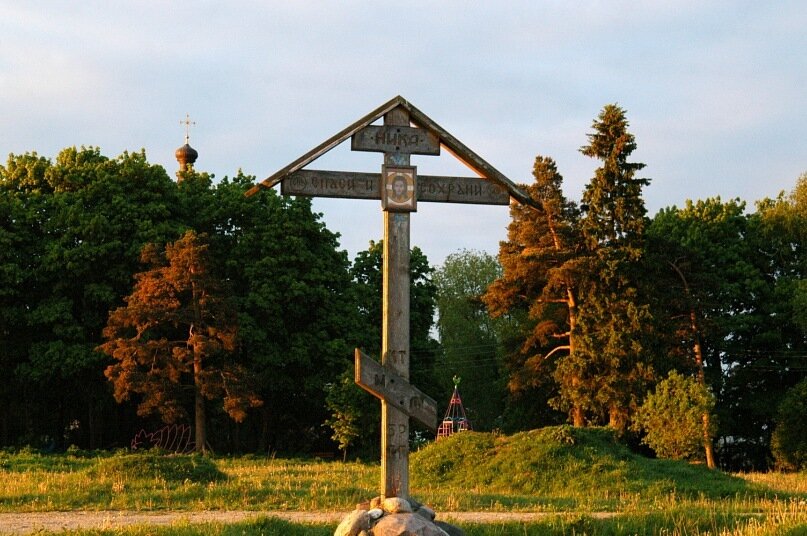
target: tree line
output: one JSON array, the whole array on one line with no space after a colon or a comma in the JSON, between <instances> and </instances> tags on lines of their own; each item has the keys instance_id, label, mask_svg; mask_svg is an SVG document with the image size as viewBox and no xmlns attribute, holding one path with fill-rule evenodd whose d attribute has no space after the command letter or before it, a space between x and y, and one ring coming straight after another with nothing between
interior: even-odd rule
<instances>
[{"instance_id":1,"label":"tree line","mask_svg":"<svg viewBox=\"0 0 807 536\"><path fill-rule=\"evenodd\" d=\"M204 172L185 171L176 182L139 152L108 158L97 148L67 148L52 161L35 153L12 155L0 170L0 390L0 446L109 448L126 446L140 428L155 429L166 422L195 423L197 444L221 452L322 452L336 449L364 456L378 454L378 402L352 384L352 348L376 355L380 346L382 246L374 241L351 261L306 198L284 198L270 189L245 198L255 178L241 174L218 181ZM807 367L807 288L804 284L807 176L800 177L792 193L758 201L751 212L741 200L705 199L647 214L641 192L651 181L640 176L644 164L629 160L637 145L623 109L608 104L595 121L581 152L601 163L577 203L563 195L563 177L550 156L536 157L531 184L522 185L537 207L512 205L508 236L497 255L458 251L436 270L417 247L412 251L412 377L420 388L445 404L458 374L468 415L477 429L521 430L569 421L577 426L607 425L636 446L642 441L660 455L698 458L732 468L766 468L781 445L799 444L798 425L782 426L802 406ZM420 429L413 440L430 436Z\"/></svg>"},{"instance_id":2,"label":"tree line","mask_svg":"<svg viewBox=\"0 0 807 536\"><path fill-rule=\"evenodd\" d=\"M311 452L332 450L331 431L322 425L329 415L325 400L327 388L351 367L355 346L376 355L380 346L380 246L374 243L352 263L339 247L338 235L328 230L307 199L283 197L268 189L248 198L243 195L256 181L242 173L216 182L209 174L189 170L173 181L162 167L148 162L143 151L107 158L96 147L66 148L53 161L33 153L11 156L0 170L0 365L4 372L0 387L0 446L27 445L53 449L125 447L141 428L151 432L166 423L193 424L199 405L208 412L195 428L207 422L205 442L216 452ZM413 254L413 345L425 363L434 344L428 333L435 306L426 257L416 248Z\"/></svg>"},{"instance_id":3,"label":"tree line","mask_svg":"<svg viewBox=\"0 0 807 536\"><path fill-rule=\"evenodd\" d=\"M454 255L437 274L438 291L439 329L447 363L471 376L482 373L490 386L497 377L501 391L486 396L482 382L463 382L463 387L478 389L478 401L485 401L471 416L508 431L554 422L572 422L575 426L606 425L637 446L640 440L662 456L703 459L707 464L735 469L766 468L775 460L782 467L799 467L788 452L798 451L807 462L807 427L797 424L807 377L807 327L804 304L807 299L805 240L807 233L807 174L800 176L793 192L757 202L752 213L741 200L705 199L663 209L652 218L647 215L641 192L651 181L639 175L645 164L630 161L637 145L622 107L607 105L595 121L581 152L600 162L579 203L563 195L563 178L552 158L538 155L533 169L534 182L522 185L540 208L512 205L507 241L502 242L498 259L472 252Z\"/></svg>"}]
</instances>

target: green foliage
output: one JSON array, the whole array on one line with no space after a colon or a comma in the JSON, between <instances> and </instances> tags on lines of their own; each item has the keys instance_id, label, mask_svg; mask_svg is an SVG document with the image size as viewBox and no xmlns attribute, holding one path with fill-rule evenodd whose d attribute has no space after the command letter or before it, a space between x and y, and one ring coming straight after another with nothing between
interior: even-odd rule
<instances>
[{"instance_id":1,"label":"green foliage","mask_svg":"<svg viewBox=\"0 0 807 536\"><path fill-rule=\"evenodd\" d=\"M247 366L265 406L258 413L262 433L255 449L324 450L331 444L322 424L327 417L324 384L335 381L352 357L357 322L351 288L347 254L338 250L338 236L325 227L320 215L312 212L310 199L281 197L272 190L263 190L251 197L244 197L254 178L239 175L231 181L221 181L210 194L211 222L205 225L215 229L210 246L223 277L230 283L239 313L240 337L239 360Z\"/></svg>"},{"instance_id":2,"label":"green foliage","mask_svg":"<svg viewBox=\"0 0 807 536\"><path fill-rule=\"evenodd\" d=\"M377 456L379 436L377 432L380 420L380 407L378 399L357 387L353 381L352 351L351 359L343 364L337 381L328 380L327 408L330 415L326 422L333 432L332 438L339 443L344 455L348 446L353 446L364 455ZM347 286L354 307L351 325L347 331L351 334L354 345L377 359L381 348L383 242L371 241L367 250L358 252L350 269L352 284ZM431 387L434 383L432 372L438 344L431 338L430 331L435 308L435 297L436 289L431 276L433 271L426 257L416 246L410 253L410 348L411 358L410 367L413 383L426 392L434 392Z\"/></svg>"},{"instance_id":3,"label":"green foliage","mask_svg":"<svg viewBox=\"0 0 807 536\"><path fill-rule=\"evenodd\" d=\"M804 255L805 227L805 209L799 203L799 189L806 189L801 178L791 195L758 202L756 214L747 214L745 204L739 200L723 201L719 198L687 202L684 208L665 208L655 216L648 230L649 271L646 288L652 289L658 352L670 357L662 367L690 371L696 368L695 344L700 347L706 380L718 397L717 406L721 435L733 437L734 442L726 444L720 458L722 463L738 468L765 467L770 456L768 447L777 405L786 391L804 377L799 357L805 350L804 327L801 323L800 289L807 266Z\"/></svg>"},{"instance_id":4,"label":"green foliage","mask_svg":"<svg viewBox=\"0 0 807 536\"><path fill-rule=\"evenodd\" d=\"M776 426L772 435L771 448L777 464L781 468L791 470L802 470L807 469L807 422L804 417L807 413L807 378L788 391L779 406L776 418Z\"/></svg>"},{"instance_id":5,"label":"green foliage","mask_svg":"<svg viewBox=\"0 0 807 536\"><path fill-rule=\"evenodd\" d=\"M661 274L669 283L660 285L654 284L657 324L668 328L659 330L659 335L669 338L669 352L679 355L676 366L693 368L692 345L695 336L699 337L709 383L719 392L723 383L721 375L721 354L731 350L732 339L729 335L745 322L754 307L749 298L765 290L760 271L751 263L754 256L748 239L748 219L745 214L745 204L738 200L723 201L717 198L694 202L688 201L681 210L675 207L664 209L655 216L648 230L648 249ZM698 334L692 332L690 310L702 321L698 323ZM685 342L683 348L678 347L682 338Z\"/></svg>"},{"instance_id":6,"label":"green foliage","mask_svg":"<svg viewBox=\"0 0 807 536\"><path fill-rule=\"evenodd\" d=\"M367 250L359 251L356 256L350 268L350 274L354 283L353 290L362 326L360 330L362 348L372 355L381 349L382 294L383 254L383 243L371 241Z\"/></svg>"},{"instance_id":7,"label":"green foliage","mask_svg":"<svg viewBox=\"0 0 807 536\"><path fill-rule=\"evenodd\" d=\"M757 212L749 218L751 245L755 250L754 260L764 282L759 292L755 288L752 313L738 331L742 342L746 343L745 353L737 352L734 356L736 379L729 384L731 397L742 397L734 410L739 416L751 415L752 420L737 419L737 427L745 424L742 435L767 437L775 427L777 407L788 391L807 378L803 357L807 352L807 262L807 172L799 177L793 190L787 194L781 193L775 201L767 199L757 203Z\"/></svg>"},{"instance_id":8,"label":"green foliage","mask_svg":"<svg viewBox=\"0 0 807 536\"><path fill-rule=\"evenodd\" d=\"M654 392L648 395L636 414L632 427L638 431L643 431L645 435L642 441L653 449L659 457L679 460L692 458L703 446L705 441L711 442L716 430L713 418L710 430L704 430L704 416L712 413L715 405L715 398L708 389L694 378L681 375L672 370L667 378L658 383Z\"/></svg>"},{"instance_id":9,"label":"green foliage","mask_svg":"<svg viewBox=\"0 0 807 536\"><path fill-rule=\"evenodd\" d=\"M513 207L507 242L502 244L499 257L505 274L487 292L486 301L493 315L513 314L519 311L529 320L523 324L523 337L509 362L511 392L530 390L552 394L550 402L557 409L567 412L574 425L605 422L623 432L647 387L654 379L653 355L648 349L652 331L650 312L639 285L639 266L643 253L646 210L640 193L649 180L635 176L645 165L627 161L637 146L622 108L608 104L593 124L588 145L581 148L582 153L602 161L585 190L579 210L561 194L562 178L551 158L536 157L534 169L535 184L526 188L539 207Z\"/></svg>"},{"instance_id":10,"label":"green foliage","mask_svg":"<svg viewBox=\"0 0 807 536\"><path fill-rule=\"evenodd\" d=\"M284 408L284 412L262 409L262 422L251 424L249 434L230 433L220 411L210 415L221 440L248 439L240 448L324 448L320 424L325 417L323 384L336 378L351 355L357 327L346 253L338 251L337 235L328 231L305 199L284 199L269 189L247 199L244 195L255 179L239 173L234 178L215 181L207 173L187 172L178 186L160 166L148 164L142 151L108 159L96 148L68 148L52 162L35 154L10 156L6 165L0 167L0 366L10 373L0 387L0 444L23 442L45 446L125 444L142 424L134 424L132 406L116 408L101 373L110 362L96 350L110 310L120 307L132 286L132 275L142 269L138 261L143 245L154 242L158 249L190 228L208 237L211 257L210 274L228 282L238 312L241 336L231 360L247 370L270 408ZM298 433L300 429L318 431L312 435Z\"/></svg>"},{"instance_id":11,"label":"green foliage","mask_svg":"<svg viewBox=\"0 0 807 536\"><path fill-rule=\"evenodd\" d=\"M333 430L331 438L338 443L338 447L343 453L343 462L346 458L348 449L361 434L362 430L360 426L362 412L361 408L364 396L355 384L353 376L349 371L345 371L337 382L326 384L326 404L331 416L323 423Z\"/></svg>"},{"instance_id":12,"label":"green foliage","mask_svg":"<svg viewBox=\"0 0 807 536\"><path fill-rule=\"evenodd\" d=\"M578 208L561 194L562 179L551 159L536 157L533 184L526 187L543 208L513 207L513 224L499 258L504 272L485 305L499 317L492 323L477 300L460 298L477 294L477 289L446 286L441 305L441 339L454 346L445 356L460 365L467 340L486 347L486 366L464 371L463 393L477 423L507 429L556 422L564 417L546 406L549 399L575 422L610 423L621 429L657 377L674 369L690 375L697 367L695 343L700 342L706 380L718 397L720 434L737 439L718 454L722 464L746 468L765 467L778 404L788 390L805 378L801 358L807 351L807 255L807 175L799 176L793 191L758 202L750 215L741 201L712 199L663 210L648 225L641 200L640 164L628 162L637 145L621 108L609 104L596 119L583 152L601 162ZM244 369L266 405L247 413L242 425L232 423L221 408L210 415L216 450L324 451L333 445L322 423L329 415L324 387L349 367L355 345L375 354L380 346L380 249L360 253L352 267L335 234L327 230L307 199L284 198L267 189L247 199L243 194L255 181L241 173L222 180L191 170L177 185L162 167L148 163L142 151L107 158L95 147L68 148L52 159L33 154L11 155L0 169L0 367L7 373L0 385L0 443L60 448L126 444L140 427L133 404L115 405L102 374L110 360L95 350L110 310L120 307L131 286L143 244L155 243L158 249L192 229L208 236L212 275L229 283L241 331L231 361ZM439 274L433 274L424 256L413 253L413 271L424 275L413 285L413 382L438 399L454 370L442 380L433 371L439 345L429 337ZM446 282L470 283L477 266L460 261ZM475 392L473 373L508 382L505 408L498 383ZM377 429L377 401L361 392L365 404L360 419Z\"/></svg>"},{"instance_id":13,"label":"green foliage","mask_svg":"<svg viewBox=\"0 0 807 536\"><path fill-rule=\"evenodd\" d=\"M488 287L501 273L501 269L496 259L488 253L464 250L448 256L443 265L434 275L434 282L437 287L437 303L440 314L438 329L443 340L462 335L463 328L473 331L490 339L495 339L495 325L490 318L481 299Z\"/></svg>"},{"instance_id":14,"label":"green foliage","mask_svg":"<svg viewBox=\"0 0 807 536\"><path fill-rule=\"evenodd\" d=\"M500 423L506 394L504 382L500 377L501 360L499 353L503 319L491 319L482 298L488 287L500 274L501 270L495 258L485 253L470 251L462 251L448 256L442 267L435 272L434 278L438 316L437 326L443 353L434 372L440 376L442 392L451 392L453 375L462 377L462 394L467 415L476 430L489 430Z\"/></svg>"},{"instance_id":15,"label":"green foliage","mask_svg":"<svg viewBox=\"0 0 807 536\"><path fill-rule=\"evenodd\" d=\"M410 368L414 381L423 388L431 382L430 375L438 345L430 336L435 311L437 290L433 278L434 269L430 265L427 258L420 248L414 246L410 252L410 350L412 357ZM367 250L358 253L349 271L355 284L353 286L361 322L359 346L371 355L376 355L381 347L383 241L371 241Z\"/></svg>"},{"instance_id":16,"label":"green foliage","mask_svg":"<svg viewBox=\"0 0 807 536\"><path fill-rule=\"evenodd\" d=\"M74 440L64 432L74 421L86 422L88 413L98 416L111 402L102 381L103 357L95 351L108 312L130 288L132 274L137 270L139 251L146 242L163 241L173 232L175 221L172 208L175 203L174 187L162 167L147 163L144 153L125 153L113 160L103 156L97 148L64 149L53 162L35 154L11 155L6 166L0 168L0 205L9 204L10 227L0 223L0 241L14 248L12 254L0 254L0 275L13 291L6 303L0 292L2 364L10 378L0 390L0 416L6 422L36 422L36 426L26 425L23 439L40 445ZM92 445L98 434L98 428L90 427L83 440ZM63 408L63 412L52 412L53 407Z\"/></svg>"},{"instance_id":17,"label":"green foliage","mask_svg":"<svg viewBox=\"0 0 807 536\"><path fill-rule=\"evenodd\" d=\"M439 391L435 380L434 367L439 345L431 336L431 328L434 316L437 290L432 278L434 270L429 264L426 256L417 246L410 250L410 381L422 391L431 395ZM358 317L351 327L356 347L360 348L374 358L380 360L382 315L383 241L371 241L367 250L358 252L350 269L353 283L350 287ZM347 381L341 381L333 388L339 392L333 395L341 401L331 411L331 421L336 417L336 412L341 412L344 416L336 421L346 422L343 417L359 420L358 428L364 432L356 440L356 449L377 457L379 442L380 405L378 399ZM352 358L342 365L342 374L352 378L353 365Z\"/></svg>"},{"instance_id":18,"label":"green foliage","mask_svg":"<svg viewBox=\"0 0 807 536\"><path fill-rule=\"evenodd\" d=\"M636 148L634 137L627 129L626 111L615 105L606 105L592 126L594 131L588 135L590 144L579 149L583 154L600 160L601 165L584 191L581 209L580 231L587 253L580 265L587 276L578 291L580 303L575 352L558 370L558 374L573 374L579 381L564 395L599 419L608 418L609 425L618 430L624 431L647 386L654 378L652 356L647 350L648 330L651 319L645 297L640 292L638 270L643 254L646 212L641 194L649 179L635 177L645 164L628 162L628 158Z\"/></svg>"},{"instance_id":19,"label":"green foliage","mask_svg":"<svg viewBox=\"0 0 807 536\"><path fill-rule=\"evenodd\" d=\"M646 210L641 195L642 187L649 184L649 179L635 177L636 172L644 168L645 164L628 162L630 156L637 147L634 136L628 132L628 123L625 110L614 104L605 106L592 125L593 132L588 134L589 144L580 148L580 152L587 156L600 160L602 164L595 172L595 176L585 188L581 206L583 213L581 229L589 250L596 250L601 246L612 248L616 247L629 258L637 259L641 252L641 243L644 232Z\"/></svg>"},{"instance_id":20,"label":"green foliage","mask_svg":"<svg viewBox=\"0 0 807 536\"><path fill-rule=\"evenodd\" d=\"M226 478L225 474L218 469L214 461L206 457L194 455L167 455L157 452L117 455L100 459L92 472L102 478L110 480L160 479L170 482L179 482L207 483L220 481Z\"/></svg>"}]
</instances>

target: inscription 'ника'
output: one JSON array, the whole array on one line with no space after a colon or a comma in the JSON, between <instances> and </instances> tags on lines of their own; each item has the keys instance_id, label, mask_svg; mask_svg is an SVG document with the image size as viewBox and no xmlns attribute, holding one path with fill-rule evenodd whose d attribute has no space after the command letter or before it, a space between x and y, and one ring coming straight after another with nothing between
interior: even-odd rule
<instances>
[{"instance_id":1,"label":"inscription '\u043d\u0438\u043a\u0430'","mask_svg":"<svg viewBox=\"0 0 807 536\"><path fill-rule=\"evenodd\" d=\"M418 134L406 134L389 130L379 130L373 138L377 145L392 145L404 147L414 146L420 143L425 143L426 139Z\"/></svg>"},{"instance_id":2,"label":"inscription '\u043d\u0438\u043a\u0430'","mask_svg":"<svg viewBox=\"0 0 807 536\"><path fill-rule=\"evenodd\" d=\"M435 134L424 129L410 127L402 125L394 125L374 126L370 125L363 128L351 137L351 146L352 150L391 153L440 155L440 143L438 138Z\"/></svg>"}]
</instances>

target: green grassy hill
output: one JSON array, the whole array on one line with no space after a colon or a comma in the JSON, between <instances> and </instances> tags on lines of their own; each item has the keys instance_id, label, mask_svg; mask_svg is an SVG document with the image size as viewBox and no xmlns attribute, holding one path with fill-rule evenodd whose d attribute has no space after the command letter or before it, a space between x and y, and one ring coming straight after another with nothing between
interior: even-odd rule
<instances>
[{"instance_id":1,"label":"green grassy hill","mask_svg":"<svg viewBox=\"0 0 807 536\"><path fill-rule=\"evenodd\" d=\"M545 497L547 506L564 508L585 505L601 509L623 507L634 495L644 504L657 499L714 499L752 495L759 499L771 492L739 478L701 466L675 461L650 459L634 453L617 441L609 430L560 426L545 428L506 436L487 433L465 432L429 445L412 456L413 487L465 489L474 492L505 496Z\"/></svg>"}]
</instances>

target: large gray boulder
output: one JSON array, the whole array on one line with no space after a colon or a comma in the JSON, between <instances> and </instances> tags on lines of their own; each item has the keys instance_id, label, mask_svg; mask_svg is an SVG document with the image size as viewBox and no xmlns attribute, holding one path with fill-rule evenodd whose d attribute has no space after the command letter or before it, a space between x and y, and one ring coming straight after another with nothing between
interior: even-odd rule
<instances>
[{"instance_id":1,"label":"large gray boulder","mask_svg":"<svg viewBox=\"0 0 807 536\"><path fill-rule=\"evenodd\" d=\"M357 509L348 514L342 521L335 531L334 536L358 536L360 532L365 531L370 529L373 521L371 517L366 510Z\"/></svg>"},{"instance_id":2,"label":"large gray boulder","mask_svg":"<svg viewBox=\"0 0 807 536\"><path fill-rule=\"evenodd\" d=\"M432 509L413 500L408 500L400 498L389 498L382 500L378 496L370 501L358 504L356 509L345 517L335 531L334 536L465 536L464 532L459 528L447 523L434 521L435 513Z\"/></svg>"},{"instance_id":3,"label":"large gray boulder","mask_svg":"<svg viewBox=\"0 0 807 536\"><path fill-rule=\"evenodd\" d=\"M410 513L400 513L387 515L381 518L372 529L372 536L447 536L445 532L433 523L418 515Z\"/></svg>"}]
</instances>

